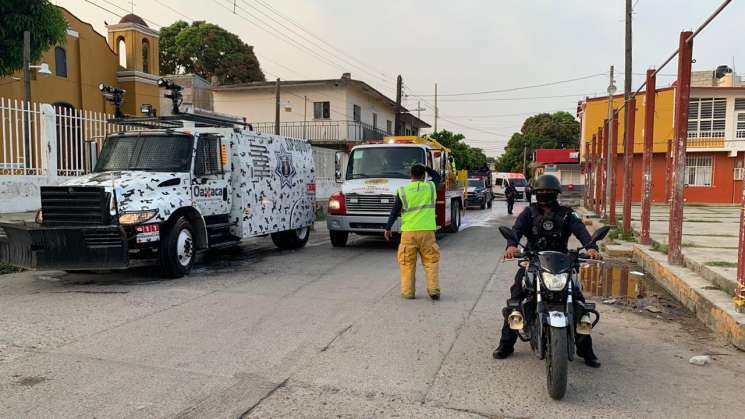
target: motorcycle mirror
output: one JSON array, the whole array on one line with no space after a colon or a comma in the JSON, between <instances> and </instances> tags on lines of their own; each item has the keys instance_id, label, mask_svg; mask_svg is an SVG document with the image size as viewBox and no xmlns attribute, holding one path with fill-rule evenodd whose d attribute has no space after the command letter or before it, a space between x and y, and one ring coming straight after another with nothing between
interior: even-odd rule
<instances>
[{"instance_id":1,"label":"motorcycle mirror","mask_svg":"<svg viewBox=\"0 0 745 419\"><path fill-rule=\"evenodd\" d=\"M514 232L511 228L505 226L501 226L500 225L499 230L502 235L506 240L511 241L517 242L516 236Z\"/></svg>"},{"instance_id":2,"label":"motorcycle mirror","mask_svg":"<svg viewBox=\"0 0 745 419\"><path fill-rule=\"evenodd\" d=\"M609 226L604 226L595 231L593 235L592 236L592 242L594 243L599 241L605 238L611 229Z\"/></svg>"}]
</instances>

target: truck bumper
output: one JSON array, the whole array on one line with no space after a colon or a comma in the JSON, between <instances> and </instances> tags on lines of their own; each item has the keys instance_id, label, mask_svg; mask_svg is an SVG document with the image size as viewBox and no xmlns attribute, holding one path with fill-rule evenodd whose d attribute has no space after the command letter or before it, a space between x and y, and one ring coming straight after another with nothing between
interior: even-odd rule
<instances>
[{"instance_id":1,"label":"truck bumper","mask_svg":"<svg viewBox=\"0 0 745 419\"><path fill-rule=\"evenodd\" d=\"M359 233L383 233L388 219L388 215L327 215L327 227L329 230ZM396 232L400 232L400 218L398 218L392 227L392 231Z\"/></svg>"},{"instance_id":2,"label":"truck bumper","mask_svg":"<svg viewBox=\"0 0 745 419\"><path fill-rule=\"evenodd\" d=\"M0 260L28 269L59 269L63 270L114 269L122 269L128 266L128 247L123 229L118 226L72 227L47 227L35 223L19 224L0 223L0 229L5 234L0 236Z\"/></svg>"}]
</instances>

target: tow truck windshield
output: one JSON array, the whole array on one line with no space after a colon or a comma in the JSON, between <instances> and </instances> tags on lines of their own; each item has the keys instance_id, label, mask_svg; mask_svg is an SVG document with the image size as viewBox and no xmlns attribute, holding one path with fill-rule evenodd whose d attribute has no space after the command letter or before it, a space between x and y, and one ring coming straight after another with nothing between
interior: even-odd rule
<instances>
[{"instance_id":1,"label":"tow truck windshield","mask_svg":"<svg viewBox=\"0 0 745 419\"><path fill-rule=\"evenodd\" d=\"M473 179L469 179L468 182L468 186L471 187L481 188L485 187L484 182L483 180Z\"/></svg>"},{"instance_id":2,"label":"tow truck windshield","mask_svg":"<svg viewBox=\"0 0 745 419\"><path fill-rule=\"evenodd\" d=\"M185 135L144 135L140 136L111 136L105 141L101 151L94 172L131 170L136 171L171 172L189 172L193 149L193 137Z\"/></svg>"},{"instance_id":3,"label":"tow truck windshield","mask_svg":"<svg viewBox=\"0 0 745 419\"><path fill-rule=\"evenodd\" d=\"M346 180L365 178L402 178L406 179L410 178L410 168L415 164L424 164L425 158L425 154L423 149L416 147L373 147L369 148L360 148L353 150L348 163Z\"/></svg>"}]
</instances>

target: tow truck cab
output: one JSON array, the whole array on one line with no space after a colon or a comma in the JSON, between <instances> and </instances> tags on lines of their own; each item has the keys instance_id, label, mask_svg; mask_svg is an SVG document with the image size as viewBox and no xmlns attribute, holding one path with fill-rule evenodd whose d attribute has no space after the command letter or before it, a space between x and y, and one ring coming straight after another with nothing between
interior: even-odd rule
<instances>
[{"instance_id":1,"label":"tow truck cab","mask_svg":"<svg viewBox=\"0 0 745 419\"><path fill-rule=\"evenodd\" d=\"M71 179L59 186L41 187L41 206L36 223L0 224L0 259L25 268L76 270L120 269L129 267L132 259L157 259L163 275L177 277L188 273L194 261L197 250L232 245L248 237L270 235L279 248L300 248L308 241L309 227L315 219L315 182L311 148L307 141L257 133L242 125L205 123L202 119L183 114L178 117L140 118L139 128L168 123L174 128L121 132L109 135L105 140L92 173ZM116 123L135 123L127 118Z\"/></svg>"},{"instance_id":2,"label":"tow truck cab","mask_svg":"<svg viewBox=\"0 0 745 419\"><path fill-rule=\"evenodd\" d=\"M332 244L336 246L345 246L350 233L361 235L382 235L390 212L394 204L398 188L410 182L410 167L415 164L423 164L438 171L442 177L442 182L437 191L436 214L438 227L451 232L458 232L464 206L464 172L459 179L453 167L450 151L429 137L396 136L385 137L383 141L357 146L351 150L345 173L337 167L338 181L342 182L341 191L333 194L329 200L327 223ZM396 232L400 232L400 218L391 229Z\"/></svg>"}]
</instances>

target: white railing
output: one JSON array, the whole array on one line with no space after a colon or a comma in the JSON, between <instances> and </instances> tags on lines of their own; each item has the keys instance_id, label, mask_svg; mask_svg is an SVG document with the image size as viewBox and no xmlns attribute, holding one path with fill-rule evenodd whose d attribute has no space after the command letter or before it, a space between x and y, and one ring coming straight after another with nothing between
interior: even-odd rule
<instances>
[{"instance_id":1,"label":"white railing","mask_svg":"<svg viewBox=\"0 0 745 419\"><path fill-rule=\"evenodd\" d=\"M24 101L0 97L0 175L35 175L58 176L77 176L90 171L105 136L110 133L134 129L107 122L114 115L62 106L53 106L31 102L25 105Z\"/></svg>"},{"instance_id":2,"label":"white railing","mask_svg":"<svg viewBox=\"0 0 745 419\"><path fill-rule=\"evenodd\" d=\"M40 124L40 109L39 104L3 98L0 97L0 134L2 150L0 154L0 175L40 175L45 174L42 162L42 154Z\"/></svg>"}]
</instances>

